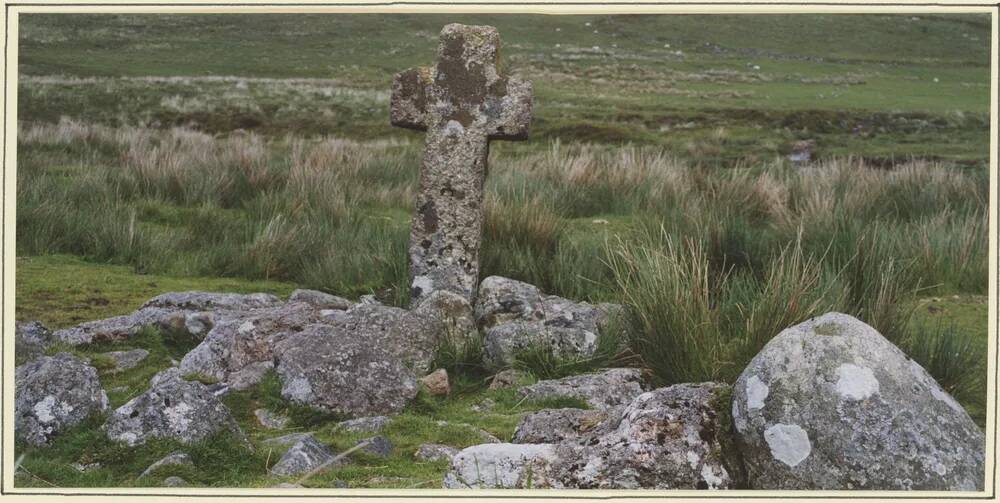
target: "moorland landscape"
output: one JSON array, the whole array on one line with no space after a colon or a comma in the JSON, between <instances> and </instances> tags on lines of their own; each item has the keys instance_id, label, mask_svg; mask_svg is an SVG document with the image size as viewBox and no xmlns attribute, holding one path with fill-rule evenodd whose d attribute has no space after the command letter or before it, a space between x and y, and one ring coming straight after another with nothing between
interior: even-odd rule
<instances>
[{"instance_id":1,"label":"moorland landscape","mask_svg":"<svg viewBox=\"0 0 1000 503\"><path fill-rule=\"evenodd\" d=\"M32 487L129 487L175 485L267 488L282 484L312 488L564 487L982 489L982 479L969 475L986 420L989 159L990 17L970 14L684 16L398 15L26 15L19 20L16 303L18 376L46 375L31 392L44 397L72 372L75 399L90 405L55 427L42 420L59 407L51 402L18 426L16 485ZM393 75L437 60L439 33L449 23L495 26L501 35L501 72L533 83L532 117L526 141L491 141L484 187L477 293L472 299L412 300L410 236L427 133L392 127ZM915 433L928 453L902 474L877 469L880 454L824 437L823 411L835 410L847 424L877 425L856 435L878 437L878 425L944 421ZM779 420L758 412L781 398L796 404L813 384L758 384L778 367L793 377L823 372L842 400L815 403L804 457L793 427L746 432ZM178 436L150 402L175 395L192 402L207 425ZM829 463L808 452L848 452L875 467L837 479ZM661 434L665 409L705 436L693 442ZM355 365L339 382L315 372L343 354ZM487 456L498 475L469 474L460 460ZM564 460L602 460L596 475ZM618 450L623 445L649 454L649 466ZM793 354L813 370L777 363ZM366 336L392 348L368 348ZM872 401L894 408L890 419Z\"/></svg>"}]
</instances>

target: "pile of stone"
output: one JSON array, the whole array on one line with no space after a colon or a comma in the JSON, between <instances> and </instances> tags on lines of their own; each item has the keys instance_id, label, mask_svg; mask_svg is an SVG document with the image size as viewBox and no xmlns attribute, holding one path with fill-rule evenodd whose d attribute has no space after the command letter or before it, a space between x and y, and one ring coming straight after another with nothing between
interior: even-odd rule
<instances>
[{"instance_id":1,"label":"pile of stone","mask_svg":"<svg viewBox=\"0 0 1000 503\"><path fill-rule=\"evenodd\" d=\"M525 396L545 390L546 395L586 397L594 410L564 409L540 411L524 417L514 436L514 443L474 445L455 454L443 484L447 488L512 488L691 489L752 488L756 489L983 490L985 474L985 436L962 408L926 371L867 324L841 313L829 313L780 332L748 365L732 389L721 383L680 384L640 393L610 383L620 382L623 370L540 383L519 390Z\"/></svg>"}]
</instances>

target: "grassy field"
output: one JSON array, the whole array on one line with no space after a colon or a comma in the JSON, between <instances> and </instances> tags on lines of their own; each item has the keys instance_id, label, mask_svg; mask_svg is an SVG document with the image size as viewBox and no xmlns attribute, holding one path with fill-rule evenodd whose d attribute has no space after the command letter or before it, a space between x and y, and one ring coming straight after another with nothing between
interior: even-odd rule
<instances>
[{"instance_id":1,"label":"grassy field","mask_svg":"<svg viewBox=\"0 0 1000 503\"><path fill-rule=\"evenodd\" d=\"M983 15L922 15L662 16L29 15L21 17L18 145L16 318L41 320L52 329L131 311L157 293L189 289L287 294L296 287L314 288L353 298L370 293L395 306L408 303L406 246L423 137L388 125L388 95L393 72L433 61L437 33L446 22L489 23L501 29L505 69L535 81L535 117L529 142L492 144L481 274L511 276L567 298L625 303L629 314L615 333L619 345L589 361L558 361L545 354L522 354L516 365L539 378L611 364L643 364L660 384L709 380L732 381L751 357L782 328L833 309L864 319L922 364L983 424L987 322L989 18ZM17 448L26 457L16 484L38 486L157 486L164 476L180 475L195 485L265 487L279 481L265 475L280 453L265 447L251 410L264 406L293 415L290 431L317 431L321 440L341 451L359 438L333 430L333 418L291 409L278 398L273 377L256 389L230 396L227 402L258 449L251 454L224 437L188 449L197 467L137 481L144 467L179 446L164 442L129 450L106 442L92 423L81 426L47 449ZM554 404L520 404L510 392L486 390L487 375L475 351L443 347L437 361L453 375L456 392L448 400L423 396L387 430L396 447L390 459L358 458L354 464L311 479L311 488L346 480L352 487L438 487L446 465L411 460L418 443L434 441L461 447L478 443L476 427L507 440L522 413ZM144 347L153 355L137 369L119 374L101 373L116 407L142 391L149 378L194 344L147 331L126 344L72 348L90 359L113 348ZM817 162L801 167L784 159L793 142L815 139ZM68 465L97 461L103 468L83 474ZM489 411L471 409L488 397L498 404Z\"/></svg>"}]
</instances>

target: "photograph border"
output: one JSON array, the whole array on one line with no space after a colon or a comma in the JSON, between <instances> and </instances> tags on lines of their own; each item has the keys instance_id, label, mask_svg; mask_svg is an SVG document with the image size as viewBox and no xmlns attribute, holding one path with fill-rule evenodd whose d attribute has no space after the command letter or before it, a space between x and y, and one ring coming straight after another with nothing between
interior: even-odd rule
<instances>
[{"instance_id":1,"label":"photograph border","mask_svg":"<svg viewBox=\"0 0 1000 503\"><path fill-rule=\"evenodd\" d=\"M479 499L628 500L657 499L686 500L818 500L995 500L997 495L997 433L998 345L997 314L1000 309L997 286L997 257L999 252L997 235L998 131L998 26L1000 3L960 1L912 2L707 1L597 2L572 1L450 2L443 1L301 2L260 1L116 2L59 1L55 2L4 2L4 63L2 213L0 224L3 263L0 284L3 294L2 326L3 342L0 364L0 394L3 402L0 453L0 496L25 496L33 499L44 496L105 497L253 498L298 498L305 499L339 497L345 499ZM986 478L984 492L812 491L719 490L714 492L686 490L598 490L366 489L178 488L107 488L54 490L43 488L17 488L13 486L14 339L14 303L17 94L17 23L19 14L42 13L86 13L184 14L211 13L357 13L414 14L427 13L500 14L504 13L572 15L577 14L785 14L966 13L991 13L989 261L989 320L986 453Z\"/></svg>"}]
</instances>

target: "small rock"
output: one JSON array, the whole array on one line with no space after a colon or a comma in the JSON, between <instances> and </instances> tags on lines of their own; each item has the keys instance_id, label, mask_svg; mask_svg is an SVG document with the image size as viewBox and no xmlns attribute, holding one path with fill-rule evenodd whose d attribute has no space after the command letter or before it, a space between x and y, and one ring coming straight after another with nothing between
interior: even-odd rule
<instances>
[{"instance_id":1,"label":"small rock","mask_svg":"<svg viewBox=\"0 0 1000 503\"><path fill-rule=\"evenodd\" d=\"M433 395L446 395L450 394L450 388L448 374L445 369L438 369L422 378L420 381L428 392Z\"/></svg>"},{"instance_id":2,"label":"small rock","mask_svg":"<svg viewBox=\"0 0 1000 503\"><path fill-rule=\"evenodd\" d=\"M326 293L314 290L299 289L292 292L289 298L289 302L303 302L321 309L344 310L350 309L354 303L346 299Z\"/></svg>"},{"instance_id":3,"label":"small rock","mask_svg":"<svg viewBox=\"0 0 1000 503\"><path fill-rule=\"evenodd\" d=\"M187 481L180 477L174 476L170 476L163 480L162 486L167 487L182 487L188 485Z\"/></svg>"},{"instance_id":4,"label":"small rock","mask_svg":"<svg viewBox=\"0 0 1000 503\"><path fill-rule=\"evenodd\" d=\"M376 456L385 458L390 456L393 448L391 441L386 436L375 436L358 442L368 442L368 445L362 448L363 451Z\"/></svg>"},{"instance_id":5,"label":"small rock","mask_svg":"<svg viewBox=\"0 0 1000 503\"><path fill-rule=\"evenodd\" d=\"M131 369L137 366L148 357L149 353L146 349L135 349L127 351L115 351L102 354L114 361L115 365L111 370L113 372L120 372Z\"/></svg>"},{"instance_id":6,"label":"small rock","mask_svg":"<svg viewBox=\"0 0 1000 503\"><path fill-rule=\"evenodd\" d=\"M189 455L183 452L176 451L163 458L149 466L139 477L140 479L150 475L162 467L174 465L189 466L193 466L193 462Z\"/></svg>"},{"instance_id":7,"label":"small rock","mask_svg":"<svg viewBox=\"0 0 1000 503\"><path fill-rule=\"evenodd\" d=\"M254 414L260 425L269 429L281 429L285 428L290 420L288 417L272 412L266 409L255 409Z\"/></svg>"},{"instance_id":8,"label":"small rock","mask_svg":"<svg viewBox=\"0 0 1000 503\"><path fill-rule=\"evenodd\" d=\"M332 486L334 488L348 488L349 486L345 481L337 479L333 481Z\"/></svg>"},{"instance_id":9,"label":"small rock","mask_svg":"<svg viewBox=\"0 0 1000 503\"><path fill-rule=\"evenodd\" d=\"M531 443L535 444L552 443L578 438L583 434L594 429L609 416L601 411L567 408L546 410L530 413L524 416L515 430L512 443Z\"/></svg>"},{"instance_id":10,"label":"small rock","mask_svg":"<svg viewBox=\"0 0 1000 503\"><path fill-rule=\"evenodd\" d=\"M108 409L108 398L99 381L97 370L70 353L60 353L54 356L42 356L15 369L14 383L15 393L15 414L14 431L16 437L36 446L46 445L54 436L79 423L94 413L102 413Z\"/></svg>"},{"instance_id":11,"label":"small rock","mask_svg":"<svg viewBox=\"0 0 1000 503\"><path fill-rule=\"evenodd\" d=\"M599 409L611 409L624 406L645 391L645 383L640 370L632 368L620 368L603 371L599 373L575 376L554 380L544 380L519 389L518 393L521 397L531 400L560 397L571 397L584 400L592 407Z\"/></svg>"},{"instance_id":12,"label":"small rock","mask_svg":"<svg viewBox=\"0 0 1000 503\"><path fill-rule=\"evenodd\" d=\"M371 416L342 421L336 425L336 429L351 432L380 432L392 419L387 416Z\"/></svg>"},{"instance_id":13,"label":"small rock","mask_svg":"<svg viewBox=\"0 0 1000 503\"><path fill-rule=\"evenodd\" d=\"M305 436L291 447L270 470L273 475L283 476L302 475L335 458L335 454L324 445L319 442L310 434ZM338 461L338 465L342 462Z\"/></svg>"},{"instance_id":14,"label":"small rock","mask_svg":"<svg viewBox=\"0 0 1000 503\"><path fill-rule=\"evenodd\" d=\"M305 487L300 484L291 483L287 482L284 482L271 486L271 488L303 488Z\"/></svg>"},{"instance_id":15,"label":"small rock","mask_svg":"<svg viewBox=\"0 0 1000 503\"><path fill-rule=\"evenodd\" d=\"M414 455L415 459L422 461L436 461L445 460L449 461L460 451L453 447L441 444L421 444L416 451Z\"/></svg>"},{"instance_id":16,"label":"small rock","mask_svg":"<svg viewBox=\"0 0 1000 503\"><path fill-rule=\"evenodd\" d=\"M522 381L525 379L526 375L522 372L515 369L506 369L496 374L491 381L489 388L491 390L508 388L517 386Z\"/></svg>"}]
</instances>

